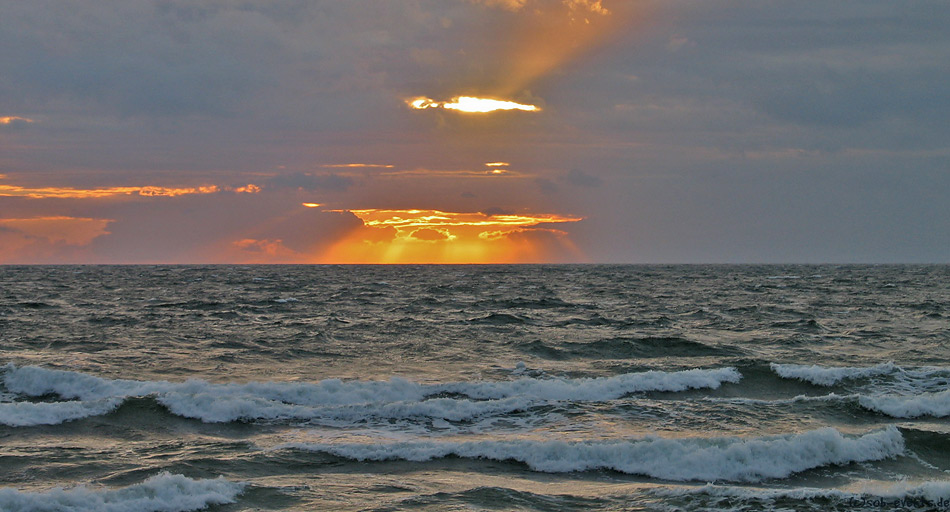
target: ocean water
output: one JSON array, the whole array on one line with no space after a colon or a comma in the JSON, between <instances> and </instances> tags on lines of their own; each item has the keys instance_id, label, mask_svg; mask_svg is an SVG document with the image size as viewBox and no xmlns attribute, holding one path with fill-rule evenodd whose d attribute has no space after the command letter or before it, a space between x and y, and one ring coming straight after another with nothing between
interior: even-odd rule
<instances>
[{"instance_id":1,"label":"ocean water","mask_svg":"<svg viewBox=\"0 0 950 512\"><path fill-rule=\"evenodd\" d=\"M950 266L633 266L0 266L0 511L497 510L582 511L950 510Z\"/></svg>"}]
</instances>

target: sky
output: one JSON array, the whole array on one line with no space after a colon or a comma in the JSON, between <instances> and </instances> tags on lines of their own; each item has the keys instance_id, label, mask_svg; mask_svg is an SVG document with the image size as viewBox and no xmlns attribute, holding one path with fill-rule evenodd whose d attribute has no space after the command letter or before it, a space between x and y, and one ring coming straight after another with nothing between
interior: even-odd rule
<instances>
[{"instance_id":1,"label":"sky","mask_svg":"<svg viewBox=\"0 0 950 512\"><path fill-rule=\"evenodd\" d=\"M0 0L0 263L950 263L950 4L942 0L350 0Z\"/></svg>"}]
</instances>

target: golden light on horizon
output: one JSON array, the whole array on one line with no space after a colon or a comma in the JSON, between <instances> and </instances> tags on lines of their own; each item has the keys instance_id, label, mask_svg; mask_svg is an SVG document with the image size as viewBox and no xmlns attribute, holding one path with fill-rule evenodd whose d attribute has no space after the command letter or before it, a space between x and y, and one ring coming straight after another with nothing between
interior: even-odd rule
<instances>
[{"instance_id":1,"label":"golden light on horizon","mask_svg":"<svg viewBox=\"0 0 950 512\"><path fill-rule=\"evenodd\" d=\"M542 109L535 105L523 104L512 101L487 98L481 98L470 96L457 96L448 101L437 101L427 97L417 97L406 100L406 104L413 109L422 110L434 108L439 108L468 113L486 113L498 111L509 111L514 110L530 112L538 112Z\"/></svg>"},{"instance_id":2,"label":"golden light on horizon","mask_svg":"<svg viewBox=\"0 0 950 512\"><path fill-rule=\"evenodd\" d=\"M484 164L486 165L484 166L491 167L506 167L510 166L510 163L506 162L489 162Z\"/></svg>"},{"instance_id":3,"label":"golden light on horizon","mask_svg":"<svg viewBox=\"0 0 950 512\"><path fill-rule=\"evenodd\" d=\"M317 208L321 206L323 206L319 203L314 203L306 202L301 204L304 205L302 206L309 208Z\"/></svg>"},{"instance_id":4,"label":"golden light on horizon","mask_svg":"<svg viewBox=\"0 0 950 512\"><path fill-rule=\"evenodd\" d=\"M350 212L362 221L362 227L351 233L318 258L319 263L524 263L583 259L580 252L573 244L565 231L551 228L546 225L574 223L583 220L582 217L554 214L501 214L493 215L477 212L467 213L425 209L364 209L360 210L328 210L339 213Z\"/></svg>"}]
</instances>

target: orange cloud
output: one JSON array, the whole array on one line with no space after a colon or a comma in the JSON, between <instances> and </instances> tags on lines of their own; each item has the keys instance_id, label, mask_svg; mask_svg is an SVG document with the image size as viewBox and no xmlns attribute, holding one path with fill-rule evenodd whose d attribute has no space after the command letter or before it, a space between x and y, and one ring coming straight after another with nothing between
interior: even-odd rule
<instances>
[{"instance_id":1,"label":"orange cloud","mask_svg":"<svg viewBox=\"0 0 950 512\"><path fill-rule=\"evenodd\" d=\"M19 123L33 123L34 120L27 118L16 116L5 116L0 118L0 125L11 125Z\"/></svg>"},{"instance_id":2,"label":"orange cloud","mask_svg":"<svg viewBox=\"0 0 950 512\"><path fill-rule=\"evenodd\" d=\"M76 250L88 245L96 238L110 234L106 227L114 220L61 216L48 216L29 218L0 218L0 263L36 263L73 261Z\"/></svg>"},{"instance_id":3,"label":"orange cloud","mask_svg":"<svg viewBox=\"0 0 950 512\"><path fill-rule=\"evenodd\" d=\"M582 255L570 240L567 232L536 226L550 224L579 222L583 218L556 214L505 214L465 213L418 209L406 210L367 209L347 211L362 220L363 225L318 257L319 262L332 263L520 263L583 260Z\"/></svg>"},{"instance_id":4,"label":"orange cloud","mask_svg":"<svg viewBox=\"0 0 950 512\"><path fill-rule=\"evenodd\" d=\"M198 194L214 194L225 190L237 193L258 193L262 190L260 186L252 184L236 188L222 188L215 185L204 185L196 187L129 186L109 187L90 189L67 187L27 187L16 185L0 184L0 197L23 197L39 199L57 198L82 199L92 199L119 196L170 197ZM5 178L1 174L0 178Z\"/></svg>"},{"instance_id":5,"label":"orange cloud","mask_svg":"<svg viewBox=\"0 0 950 512\"><path fill-rule=\"evenodd\" d=\"M349 163L347 164L327 164L320 166L326 168L393 168L395 165L387 164L380 164L358 163Z\"/></svg>"},{"instance_id":6,"label":"orange cloud","mask_svg":"<svg viewBox=\"0 0 950 512\"><path fill-rule=\"evenodd\" d=\"M254 194L259 193L263 190L259 185L249 184L244 186L232 189L234 193L245 193Z\"/></svg>"}]
</instances>

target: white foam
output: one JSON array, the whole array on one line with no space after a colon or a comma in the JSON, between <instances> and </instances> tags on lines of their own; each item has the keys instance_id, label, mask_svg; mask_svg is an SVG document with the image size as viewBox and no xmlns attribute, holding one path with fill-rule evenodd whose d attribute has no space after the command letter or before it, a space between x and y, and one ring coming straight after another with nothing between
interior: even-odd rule
<instances>
[{"instance_id":1,"label":"white foam","mask_svg":"<svg viewBox=\"0 0 950 512\"><path fill-rule=\"evenodd\" d=\"M770 478L784 478L793 473L827 465L876 460L897 456L904 451L904 439L896 427L891 427L854 438L845 436L833 428L825 428L791 436L757 438L673 439L650 437L625 441L595 441L573 442L524 440L504 441L440 442L423 441L376 444L294 443L281 445L275 449L297 449L321 452L356 460L398 460L423 461L450 456L498 460L513 460L525 463L533 470L547 472L568 472L606 469L670 480L731 481L755 482Z\"/></svg>"},{"instance_id":2,"label":"white foam","mask_svg":"<svg viewBox=\"0 0 950 512\"><path fill-rule=\"evenodd\" d=\"M800 403L821 402L844 402L857 400L861 395L856 394L840 395L833 393L825 395L812 396L808 395L798 395L792 398L771 400L736 397L703 397L702 400L717 403L725 403L745 405L760 405L765 406L788 405Z\"/></svg>"},{"instance_id":3,"label":"white foam","mask_svg":"<svg viewBox=\"0 0 950 512\"><path fill-rule=\"evenodd\" d=\"M650 391L679 391L702 388L717 388L724 382L738 382L742 377L734 368L698 369L676 372L651 371L599 378L563 379L522 378L510 381L489 382L477 381L423 385L399 378L382 381L342 381L334 378L314 383L286 382L261 382L216 384L194 379L179 383L157 381L111 380L76 372L32 367L17 367L9 363L4 369L3 380L8 391L29 396L57 395L62 398L92 401L152 395L175 414L211 422L258 419L302 419L321 418L344 419L425 417L457 421L521 410L551 401L599 401L616 399L631 393ZM460 395L448 399L444 394Z\"/></svg>"},{"instance_id":4,"label":"white foam","mask_svg":"<svg viewBox=\"0 0 950 512\"><path fill-rule=\"evenodd\" d=\"M950 482L940 481L933 481L914 484L905 482L892 483L866 482L856 485L854 490L812 488L795 488L785 489L742 487L736 487L708 484L700 487L688 488L657 489L653 494L666 496L704 495L723 498L737 498L743 500L772 501L786 499L808 501L812 500L827 499L849 503L853 505L866 504L872 508L897 508L902 505L914 508L933 507L939 503L950 501ZM904 499L907 503L899 503Z\"/></svg>"},{"instance_id":5,"label":"white foam","mask_svg":"<svg viewBox=\"0 0 950 512\"><path fill-rule=\"evenodd\" d=\"M45 403L20 402L10 403L0 403L0 424L17 427L43 425L52 425L92 416L96 416L109 413L121 404L122 399L114 398L86 402L76 401Z\"/></svg>"},{"instance_id":6,"label":"white foam","mask_svg":"<svg viewBox=\"0 0 950 512\"><path fill-rule=\"evenodd\" d=\"M438 398L419 401L402 401L378 404L368 403L344 405L313 406L290 404L253 396L222 396L209 393L190 394L168 393L157 397L158 401L167 407L173 414L198 419L210 423L259 419L269 420L294 419L304 420L315 419L340 420L353 422L374 418L397 419L428 418L456 421L466 421L484 416L508 413L526 409L532 405L531 401L517 397L501 400L477 401L460 399Z\"/></svg>"},{"instance_id":7,"label":"white foam","mask_svg":"<svg viewBox=\"0 0 950 512\"><path fill-rule=\"evenodd\" d=\"M871 367L823 367L816 365L809 366L805 365L771 363L770 367L775 373L784 378L800 380L822 386L831 386L843 380L851 379L864 378L892 373L900 369L892 361Z\"/></svg>"},{"instance_id":8,"label":"white foam","mask_svg":"<svg viewBox=\"0 0 950 512\"><path fill-rule=\"evenodd\" d=\"M950 389L936 393L926 393L915 396L908 396L887 394L874 396L861 396L858 401L862 407L897 418L915 418L924 416L941 417L950 416Z\"/></svg>"},{"instance_id":9,"label":"white foam","mask_svg":"<svg viewBox=\"0 0 950 512\"><path fill-rule=\"evenodd\" d=\"M47 511L70 512L180 512L204 509L210 505L232 503L243 490L244 484L231 482L221 477L214 479L191 479L184 476L163 473L147 479L142 483L119 489L93 489L82 486L69 489L58 488L45 492L24 492L0 487L0 510L7 512Z\"/></svg>"},{"instance_id":10,"label":"white foam","mask_svg":"<svg viewBox=\"0 0 950 512\"><path fill-rule=\"evenodd\" d=\"M513 396L523 396L549 400L597 401L615 399L635 392L658 391L676 392L691 389L717 389L723 382L738 383L742 375L734 368L720 368L718 369L697 369L675 372L651 371L618 375L612 377L569 379L542 379L524 378L512 381L492 382L469 382L444 384L440 386L443 391L462 394L474 398L486 399Z\"/></svg>"}]
</instances>

